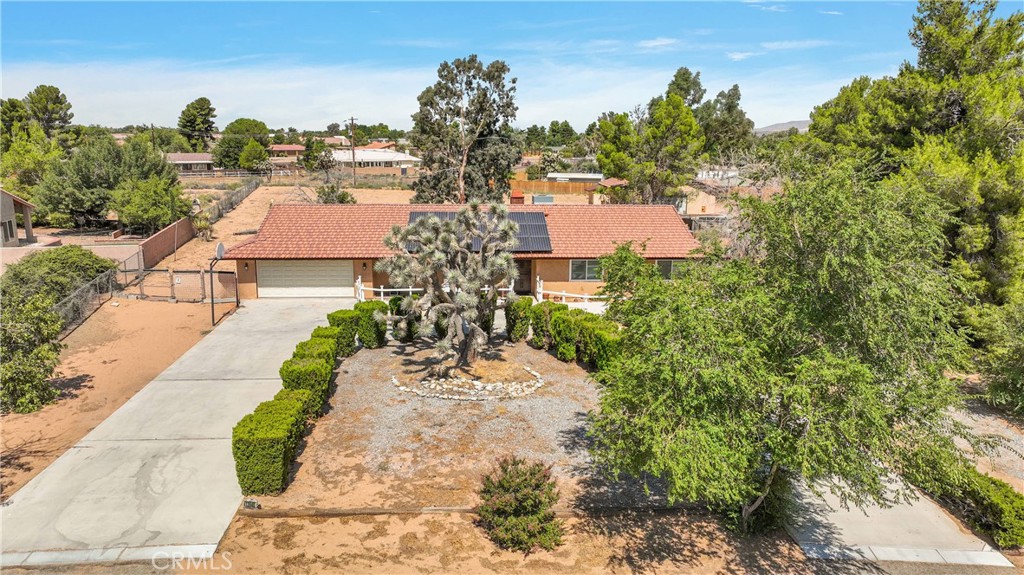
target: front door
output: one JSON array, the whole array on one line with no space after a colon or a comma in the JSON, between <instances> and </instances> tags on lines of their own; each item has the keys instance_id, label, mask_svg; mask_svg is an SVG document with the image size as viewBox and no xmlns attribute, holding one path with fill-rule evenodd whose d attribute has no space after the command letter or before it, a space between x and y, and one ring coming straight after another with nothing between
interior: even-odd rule
<instances>
[{"instance_id":1,"label":"front door","mask_svg":"<svg viewBox=\"0 0 1024 575\"><path fill-rule=\"evenodd\" d=\"M516 260L519 275L513 286L516 294L523 295L532 293L533 289L532 260Z\"/></svg>"}]
</instances>

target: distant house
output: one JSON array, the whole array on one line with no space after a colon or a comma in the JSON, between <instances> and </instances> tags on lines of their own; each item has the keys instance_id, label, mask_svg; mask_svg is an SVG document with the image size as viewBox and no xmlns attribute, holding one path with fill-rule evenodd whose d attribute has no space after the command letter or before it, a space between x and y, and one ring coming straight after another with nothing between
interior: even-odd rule
<instances>
[{"instance_id":1,"label":"distant house","mask_svg":"<svg viewBox=\"0 0 1024 575\"><path fill-rule=\"evenodd\" d=\"M376 261L394 254L382 241L393 225L406 226L423 212L453 212L462 207L455 205L319 205L284 204L272 206L256 235L228 249L223 259L236 261L240 296L245 299L275 297L353 297L358 286L384 288L393 287L388 276L374 269ZM643 256L666 274L681 260L695 256L699 245L672 206L632 205L512 205L509 216L521 226L513 254L520 272L513 289L519 293L558 298L561 293L592 295L604 285L598 259L625 241L646 245Z\"/></svg>"},{"instance_id":2,"label":"distant house","mask_svg":"<svg viewBox=\"0 0 1024 575\"><path fill-rule=\"evenodd\" d=\"M212 154L208 153L167 153L165 156L166 161L176 166L180 173L193 174L205 172L213 172L214 168L214 164Z\"/></svg>"},{"instance_id":3,"label":"distant house","mask_svg":"<svg viewBox=\"0 0 1024 575\"><path fill-rule=\"evenodd\" d=\"M306 146L297 144L270 144L270 162L277 164L290 164L297 161L302 157L302 153L306 150Z\"/></svg>"},{"instance_id":4,"label":"distant house","mask_svg":"<svg viewBox=\"0 0 1024 575\"><path fill-rule=\"evenodd\" d=\"M343 136L327 136L325 137L318 137L319 140L323 142L329 147L337 148L338 147L348 147L350 143L349 139Z\"/></svg>"},{"instance_id":5,"label":"distant house","mask_svg":"<svg viewBox=\"0 0 1024 575\"><path fill-rule=\"evenodd\" d=\"M25 239L27 243L35 243L35 238L32 230L31 215L35 208L34 205L4 190L0 190L0 233L3 247L18 247L20 243L17 231L17 215L21 213L25 232Z\"/></svg>"},{"instance_id":6,"label":"distant house","mask_svg":"<svg viewBox=\"0 0 1024 575\"><path fill-rule=\"evenodd\" d=\"M374 150L395 149L397 143L390 141L381 141L372 141L368 144L364 146L359 146L355 149L368 150Z\"/></svg>"},{"instance_id":7,"label":"distant house","mask_svg":"<svg viewBox=\"0 0 1024 575\"><path fill-rule=\"evenodd\" d=\"M125 133L112 133L111 135L117 144L120 146L124 145L127 140L131 137L131 134Z\"/></svg>"},{"instance_id":8,"label":"distant house","mask_svg":"<svg viewBox=\"0 0 1024 575\"><path fill-rule=\"evenodd\" d=\"M601 182L604 178L603 174L599 173L561 173L553 172L546 175L545 180L551 182L568 182L591 183L596 184Z\"/></svg>"},{"instance_id":9,"label":"distant house","mask_svg":"<svg viewBox=\"0 0 1024 575\"><path fill-rule=\"evenodd\" d=\"M422 160L409 154L388 149L375 149L357 148L353 150L337 150L333 152L334 157L339 163L342 168L352 168L354 160L356 170L366 174L409 175L422 165Z\"/></svg>"}]
</instances>

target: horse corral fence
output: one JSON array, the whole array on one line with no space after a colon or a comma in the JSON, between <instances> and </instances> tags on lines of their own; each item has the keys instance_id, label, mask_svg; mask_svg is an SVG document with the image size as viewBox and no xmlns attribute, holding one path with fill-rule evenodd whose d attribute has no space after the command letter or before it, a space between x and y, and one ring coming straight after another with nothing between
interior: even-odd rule
<instances>
[{"instance_id":1,"label":"horse corral fence","mask_svg":"<svg viewBox=\"0 0 1024 575\"><path fill-rule=\"evenodd\" d=\"M254 178L245 181L242 186L237 189L224 193L215 203L203 209L209 217L210 223L214 223L235 207L240 203L261 185L261 180L258 178Z\"/></svg>"},{"instance_id":2,"label":"horse corral fence","mask_svg":"<svg viewBox=\"0 0 1024 575\"><path fill-rule=\"evenodd\" d=\"M207 302L212 298L215 303L238 302L238 286L235 272L227 271L147 269L141 272L138 282L131 287L131 292L140 299L179 302Z\"/></svg>"}]
</instances>

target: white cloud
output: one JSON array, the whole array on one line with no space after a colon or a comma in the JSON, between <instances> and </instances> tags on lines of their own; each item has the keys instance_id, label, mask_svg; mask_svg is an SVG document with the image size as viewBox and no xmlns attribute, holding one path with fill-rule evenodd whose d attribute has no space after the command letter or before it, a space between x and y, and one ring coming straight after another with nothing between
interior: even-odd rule
<instances>
[{"instance_id":1,"label":"white cloud","mask_svg":"<svg viewBox=\"0 0 1024 575\"><path fill-rule=\"evenodd\" d=\"M844 13L840 11L831 10L827 10L825 11L821 11L818 13L826 15L840 16L844 15Z\"/></svg>"},{"instance_id":2,"label":"white cloud","mask_svg":"<svg viewBox=\"0 0 1024 575\"><path fill-rule=\"evenodd\" d=\"M755 3L750 6L756 8L763 11L770 12L781 13L788 12L788 8L783 5L763 5L759 3Z\"/></svg>"},{"instance_id":3,"label":"white cloud","mask_svg":"<svg viewBox=\"0 0 1024 575\"><path fill-rule=\"evenodd\" d=\"M727 52L726 55L730 60L738 62L738 61L742 61L751 57L758 56L764 54L763 52Z\"/></svg>"},{"instance_id":4,"label":"white cloud","mask_svg":"<svg viewBox=\"0 0 1024 575\"><path fill-rule=\"evenodd\" d=\"M72 103L76 122L114 126L137 124L175 125L182 107L199 96L209 97L217 109L217 125L222 127L238 117L255 117L275 128L321 129L328 124L353 116L366 123L383 122L398 128L408 129L417 106L416 96L436 79L436 67L383 68L376 64L303 66L281 63L254 63L241 67L190 67L174 61L146 61L127 64L97 61L90 63L58 64L12 64L3 66L2 97L20 97L41 83L60 86ZM664 91L676 67L664 67L574 63L557 65L548 59L507 59L517 80L517 99L519 110L516 125L546 124L555 119L566 119L579 131L605 111L626 111ZM813 107L831 98L852 79L797 67L767 69L737 78L732 71L719 75L699 61L691 66L708 71L701 76L710 96L739 82L743 95L743 107L758 126L806 118Z\"/></svg>"},{"instance_id":5,"label":"white cloud","mask_svg":"<svg viewBox=\"0 0 1024 575\"><path fill-rule=\"evenodd\" d=\"M761 42L761 47L767 50L786 50L807 49L827 46L835 44L834 42L825 40L794 40L792 41L783 41Z\"/></svg>"},{"instance_id":6,"label":"white cloud","mask_svg":"<svg viewBox=\"0 0 1024 575\"><path fill-rule=\"evenodd\" d=\"M660 37L652 39L644 40L637 42L637 47L645 49L661 49L673 46L679 43L679 40L675 38Z\"/></svg>"}]
</instances>

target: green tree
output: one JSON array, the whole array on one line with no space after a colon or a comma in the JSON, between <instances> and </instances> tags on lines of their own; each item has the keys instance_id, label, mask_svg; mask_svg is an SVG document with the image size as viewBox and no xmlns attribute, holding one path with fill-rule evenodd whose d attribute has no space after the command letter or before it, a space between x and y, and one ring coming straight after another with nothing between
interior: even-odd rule
<instances>
[{"instance_id":1,"label":"green tree","mask_svg":"<svg viewBox=\"0 0 1024 575\"><path fill-rule=\"evenodd\" d=\"M423 324L431 325L440 320L446 325L445 333L437 339L436 348L440 357L448 360L453 351L458 365L465 366L475 361L480 350L487 343L489 336L488 322L492 320L496 309L502 309L510 299L500 301L498 288L514 281L519 273L511 252L516 242L517 224L509 219L507 209L503 204L493 204L487 209L474 202L459 211L453 219L440 219L435 216L419 218L406 227L394 229L384 240L386 246L395 252L394 256L378 261L375 268L387 274L394 285L405 287L420 286L424 291L420 299L406 302L402 309L415 311L415 317L424 318Z\"/></svg>"},{"instance_id":2,"label":"green tree","mask_svg":"<svg viewBox=\"0 0 1024 575\"><path fill-rule=\"evenodd\" d=\"M785 193L767 202L747 201L742 205L755 258L684 262L673 280L643 279L616 308L627 327L622 360L597 375L604 389L595 426L598 459L617 472L649 473L666 479L670 500L703 501L733 514L742 527L750 528L779 513L797 477L814 490L828 490L857 506L911 493L906 485L889 482L913 464L910 452L925 444L952 461L962 456L949 435L969 437L948 415L960 393L943 372L963 358L963 339L952 327L955 306L948 273L943 266L943 224L947 217L931 196L917 188L901 190L866 181L848 166L818 167L819 174L788 184Z\"/></svg>"},{"instance_id":3,"label":"green tree","mask_svg":"<svg viewBox=\"0 0 1024 575\"><path fill-rule=\"evenodd\" d=\"M215 109L208 98L200 97L188 104L180 114L178 122L178 129L180 133L189 143L192 152L205 152L211 139L215 129L214 118L216 118Z\"/></svg>"},{"instance_id":4,"label":"green tree","mask_svg":"<svg viewBox=\"0 0 1024 575\"><path fill-rule=\"evenodd\" d=\"M700 71L694 73L686 67L680 67L675 73L667 88L666 95L674 94L682 98L687 106L693 109L699 105L702 101L706 92L700 80Z\"/></svg>"},{"instance_id":5,"label":"green tree","mask_svg":"<svg viewBox=\"0 0 1024 575\"><path fill-rule=\"evenodd\" d=\"M48 137L53 137L68 127L74 115L71 111L72 107L66 96L57 87L48 85L39 85L25 97L25 103L30 118L38 122Z\"/></svg>"},{"instance_id":6,"label":"green tree","mask_svg":"<svg viewBox=\"0 0 1024 575\"><path fill-rule=\"evenodd\" d=\"M627 195L613 200L649 203L677 194L680 187L694 175L704 142L700 129L691 111L679 96L672 94L662 100L653 102L649 116L638 128L625 113L600 122L601 143L597 156L598 165L606 176L628 179Z\"/></svg>"},{"instance_id":7,"label":"green tree","mask_svg":"<svg viewBox=\"0 0 1024 575\"><path fill-rule=\"evenodd\" d=\"M145 233L153 233L179 219L188 215L190 210L190 203L181 195L181 186L160 178L153 177L143 180L125 179L113 193L112 206L117 212L119 221L127 228Z\"/></svg>"},{"instance_id":8,"label":"green tree","mask_svg":"<svg viewBox=\"0 0 1024 575\"><path fill-rule=\"evenodd\" d=\"M331 123L327 126L326 132L328 136L337 136L341 134L341 127L339 123L335 122Z\"/></svg>"},{"instance_id":9,"label":"green tree","mask_svg":"<svg viewBox=\"0 0 1024 575\"><path fill-rule=\"evenodd\" d=\"M56 340L62 328L59 316L52 310L53 300L37 293L26 297L11 297L5 293L0 311L0 410L7 412L29 413L58 398L58 391L48 380L59 362L59 351L61 346Z\"/></svg>"},{"instance_id":10,"label":"green tree","mask_svg":"<svg viewBox=\"0 0 1024 575\"><path fill-rule=\"evenodd\" d=\"M194 151L191 143L176 130L171 128L152 128L148 130L143 130L138 132L129 138L129 141L137 141L143 145L148 146L164 153L172 153L189 152Z\"/></svg>"},{"instance_id":11,"label":"green tree","mask_svg":"<svg viewBox=\"0 0 1024 575\"><path fill-rule=\"evenodd\" d=\"M222 136L213 151L213 158L216 165L223 168L232 169L241 169L240 156L250 140L254 140L264 147L268 147L270 139L269 129L262 121L246 118L239 118L226 126Z\"/></svg>"},{"instance_id":12,"label":"green tree","mask_svg":"<svg viewBox=\"0 0 1024 575\"><path fill-rule=\"evenodd\" d=\"M28 126L29 118L28 111L23 101L14 98L0 100L0 152L6 152L9 148L17 129L24 129Z\"/></svg>"},{"instance_id":13,"label":"green tree","mask_svg":"<svg viewBox=\"0 0 1024 575\"><path fill-rule=\"evenodd\" d=\"M695 110L695 117L703 130L705 139L704 152L720 161L727 160L736 154L749 151L754 142L753 121L748 118L740 106L741 93L738 85L734 85L727 91L719 92L715 99L702 104Z\"/></svg>"},{"instance_id":14,"label":"green tree","mask_svg":"<svg viewBox=\"0 0 1024 575\"><path fill-rule=\"evenodd\" d=\"M255 169L256 165L269 158L266 148L254 139L250 139L239 155L239 166L244 169L251 170Z\"/></svg>"},{"instance_id":15,"label":"green tree","mask_svg":"<svg viewBox=\"0 0 1024 575\"><path fill-rule=\"evenodd\" d=\"M534 124L525 130L524 138L525 144L525 149L533 152L538 151L545 146L547 139L547 130L545 127Z\"/></svg>"},{"instance_id":16,"label":"green tree","mask_svg":"<svg viewBox=\"0 0 1024 575\"><path fill-rule=\"evenodd\" d=\"M419 109L413 116L414 127L411 136L412 144L422 151L424 167L429 170L413 185L416 203L463 203L469 200L500 200L509 193L508 178L521 157L510 123L514 120L517 110L514 100L516 78L506 79L510 69L503 61L495 61L485 66L474 54L466 58L442 63L438 70L438 81L418 95Z\"/></svg>"},{"instance_id":17,"label":"green tree","mask_svg":"<svg viewBox=\"0 0 1024 575\"><path fill-rule=\"evenodd\" d=\"M26 126L14 124L11 131L12 137L0 159L0 174L5 189L23 198L32 198L37 187L63 156L63 152L54 140L48 139L42 129L37 123L29 121Z\"/></svg>"},{"instance_id":18,"label":"green tree","mask_svg":"<svg viewBox=\"0 0 1024 575\"><path fill-rule=\"evenodd\" d=\"M1024 413L1024 336L1024 304L1015 302L1002 307L999 312L998 331L985 362L985 378L990 398L993 403L1007 408L1018 413Z\"/></svg>"}]
</instances>

